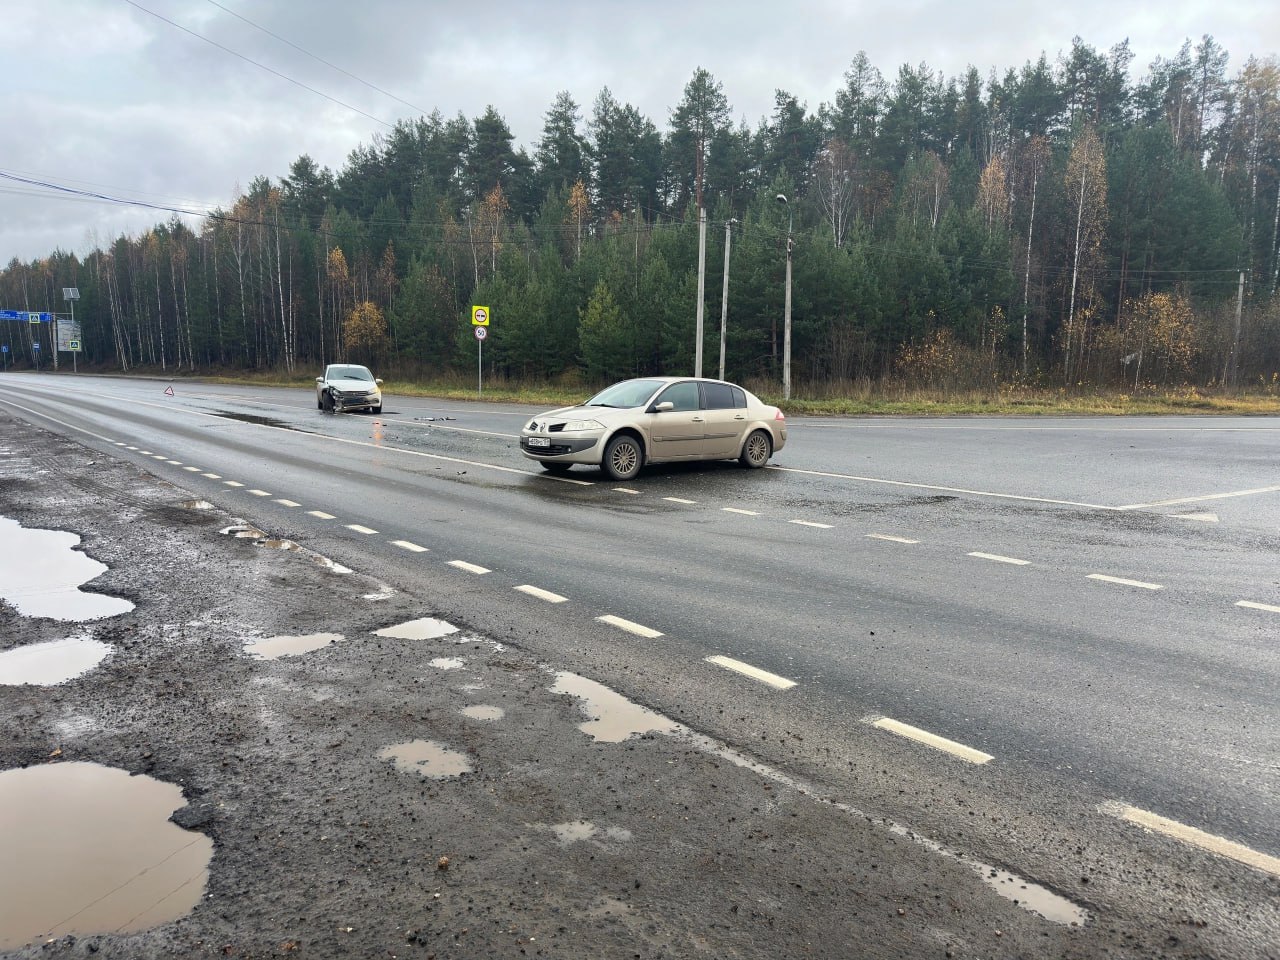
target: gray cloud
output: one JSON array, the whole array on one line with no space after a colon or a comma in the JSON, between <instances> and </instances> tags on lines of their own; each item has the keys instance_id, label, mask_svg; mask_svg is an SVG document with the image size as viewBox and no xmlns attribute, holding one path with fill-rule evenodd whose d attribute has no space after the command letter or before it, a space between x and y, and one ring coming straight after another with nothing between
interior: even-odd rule
<instances>
[{"instance_id":1,"label":"gray cloud","mask_svg":"<svg viewBox=\"0 0 1280 960\"><path fill-rule=\"evenodd\" d=\"M736 116L753 127L772 111L775 89L786 89L813 109L833 100L848 64L861 49L890 81L902 63L922 63L955 77L972 64L984 75L1068 50L1075 35L1102 51L1128 38L1134 53L1133 75L1140 78L1156 56L1173 57L1184 40L1212 34L1230 53L1233 74L1249 55L1265 56L1280 49L1280 24L1273 2L1174 0L1158 6L1084 0L1071 4L984 0L968 3L899 0L893 3L828 0L716 3L559 0L480 0L468 4L395 0L288 2L284 0L218 0L242 16L424 110L474 118L492 104L531 153L546 111L559 90L568 90L586 115L603 86L647 115L662 129L695 68L704 66L720 82ZM65 0L56 4L1 0L9 50L38 51L29 69L7 69L0 170L171 206L226 207L255 175L279 178L303 152L337 170L352 149L387 128L193 37L121 0ZM0 181L0 262L39 257L57 248L84 253L94 232L103 243L122 232L136 234L167 215L115 205L69 200ZM413 111L266 35L206 0L138 0L139 5L390 124Z\"/></svg>"}]
</instances>

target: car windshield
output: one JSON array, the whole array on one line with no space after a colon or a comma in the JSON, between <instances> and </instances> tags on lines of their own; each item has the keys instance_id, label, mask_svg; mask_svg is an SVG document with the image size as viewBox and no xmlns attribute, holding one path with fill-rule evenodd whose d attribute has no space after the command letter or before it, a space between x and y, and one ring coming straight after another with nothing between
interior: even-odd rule
<instances>
[{"instance_id":1,"label":"car windshield","mask_svg":"<svg viewBox=\"0 0 1280 960\"><path fill-rule=\"evenodd\" d=\"M352 379L373 382L374 378L371 373L366 367L354 365L345 365L341 366L332 366L328 367L327 379Z\"/></svg>"},{"instance_id":2,"label":"car windshield","mask_svg":"<svg viewBox=\"0 0 1280 960\"><path fill-rule=\"evenodd\" d=\"M644 405L659 387L663 386L664 382L659 380L637 379L614 384L597 394L586 402L585 406L594 406L624 408L632 408Z\"/></svg>"}]
</instances>

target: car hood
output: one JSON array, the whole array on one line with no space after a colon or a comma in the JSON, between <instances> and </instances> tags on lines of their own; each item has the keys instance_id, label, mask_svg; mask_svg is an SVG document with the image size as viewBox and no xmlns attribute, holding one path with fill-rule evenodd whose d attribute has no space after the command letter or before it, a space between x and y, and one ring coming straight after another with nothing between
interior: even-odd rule
<instances>
[{"instance_id":1,"label":"car hood","mask_svg":"<svg viewBox=\"0 0 1280 960\"><path fill-rule=\"evenodd\" d=\"M531 422L539 424L576 420L596 420L604 424L620 414L629 420L639 415L643 408L616 408L597 406L578 405L559 408L540 413L531 418Z\"/></svg>"},{"instance_id":2,"label":"car hood","mask_svg":"<svg viewBox=\"0 0 1280 960\"><path fill-rule=\"evenodd\" d=\"M327 381L328 385L341 390L354 392L358 391L371 392L377 389L377 385L369 381L351 378L338 378Z\"/></svg>"}]
</instances>

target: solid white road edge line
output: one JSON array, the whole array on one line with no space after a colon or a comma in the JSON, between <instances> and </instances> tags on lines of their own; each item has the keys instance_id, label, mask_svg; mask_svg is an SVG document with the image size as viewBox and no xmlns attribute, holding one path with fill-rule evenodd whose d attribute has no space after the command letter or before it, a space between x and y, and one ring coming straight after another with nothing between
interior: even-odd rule
<instances>
[{"instance_id":1,"label":"solid white road edge line","mask_svg":"<svg viewBox=\"0 0 1280 960\"><path fill-rule=\"evenodd\" d=\"M478 575L488 574L492 571L487 568L461 560L448 561L448 564L458 569Z\"/></svg>"},{"instance_id":2,"label":"solid white road edge line","mask_svg":"<svg viewBox=\"0 0 1280 960\"><path fill-rule=\"evenodd\" d=\"M865 535L868 538L905 544L917 544L921 541L892 535L874 533Z\"/></svg>"},{"instance_id":3,"label":"solid white road edge line","mask_svg":"<svg viewBox=\"0 0 1280 960\"><path fill-rule=\"evenodd\" d=\"M1269 612L1280 613L1280 606L1250 601L1242 600L1236 603L1236 606L1244 608L1260 610Z\"/></svg>"},{"instance_id":4,"label":"solid white road edge line","mask_svg":"<svg viewBox=\"0 0 1280 960\"><path fill-rule=\"evenodd\" d=\"M545 601L551 603L560 603L567 602L568 598L559 595L549 591L530 585L518 585L515 589L528 595Z\"/></svg>"},{"instance_id":5,"label":"solid white road edge line","mask_svg":"<svg viewBox=\"0 0 1280 960\"><path fill-rule=\"evenodd\" d=\"M738 673L780 690L785 690L797 686L796 682L731 658L719 655L705 657L706 662L714 664Z\"/></svg>"},{"instance_id":6,"label":"solid white road edge line","mask_svg":"<svg viewBox=\"0 0 1280 960\"><path fill-rule=\"evenodd\" d=\"M998 562L1015 565L1031 565L1031 561L980 552L970 552L968 555L972 557Z\"/></svg>"},{"instance_id":7,"label":"solid white road edge line","mask_svg":"<svg viewBox=\"0 0 1280 960\"><path fill-rule=\"evenodd\" d=\"M899 735L947 753L958 758L977 765L985 764L993 760L993 756L965 745L893 719L884 717L863 718L873 726Z\"/></svg>"},{"instance_id":8,"label":"solid white road edge line","mask_svg":"<svg viewBox=\"0 0 1280 960\"><path fill-rule=\"evenodd\" d=\"M1270 493L1280 491L1280 485L1253 489L1200 496L1172 499L1148 503L1124 505L1113 509L1125 511L1200 502Z\"/></svg>"},{"instance_id":9,"label":"solid white road edge line","mask_svg":"<svg viewBox=\"0 0 1280 960\"><path fill-rule=\"evenodd\" d=\"M1169 819L1148 811L1115 801L1108 801L1098 806L1101 812L1119 818L1148 830L1168 836L1220 856L1226 857L1266 873L1280 877L1280 859L1252 849L1227 839Z\"/></svg>"},{"instance_id":10,"label":"solid white road edge line","mask_svg":"<svg viewBox=\"0 0 1280 960\"><path fill-rule=\"evenodd\" d=\"M1150 590L1159 590L1164 589L1162 585L1099 574L1088 574L1088 578L1104 582L1135 587Z\"/></svg>"},{"instance_id":11,"label":"solid white road edge line","mask_svg":"<svg viewBox=\"0 0 1280 960\"><path fill-rule=\"evenodd\" d=\"M611 615L604 615L594 618L598 621L642 637L650 639L658 638L664 636L661 632L622 618Z\"/></svg>"},{"instance_id":12,"label":"solid white road edge line","mask_svg":"<svg viewBox=\"0 0 1280 960\"><path fill-rule=\"evenodd\" d=\"M401 540L393 540L391 544L406 550L417 553L428 552L428 548L416 544L409 541Z\"/></svg>"}]
</instances>

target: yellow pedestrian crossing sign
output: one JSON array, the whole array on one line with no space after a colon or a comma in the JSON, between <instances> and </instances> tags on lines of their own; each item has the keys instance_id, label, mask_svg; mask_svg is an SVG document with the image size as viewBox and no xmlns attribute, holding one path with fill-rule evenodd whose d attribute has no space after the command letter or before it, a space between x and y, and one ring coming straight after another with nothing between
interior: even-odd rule
<instances>
[{"instance_id":1,"label":"yellow pedestrian crossing sign","mask_svg":"<svg viewBox=\"0 0 1280 960\"><path fill-rule=\"evenodd\" d=\"M475 326L488 326L490 322L490 309L486 306L478 306L472 305L472 324Z\"/></svg>"}]
</instances>

